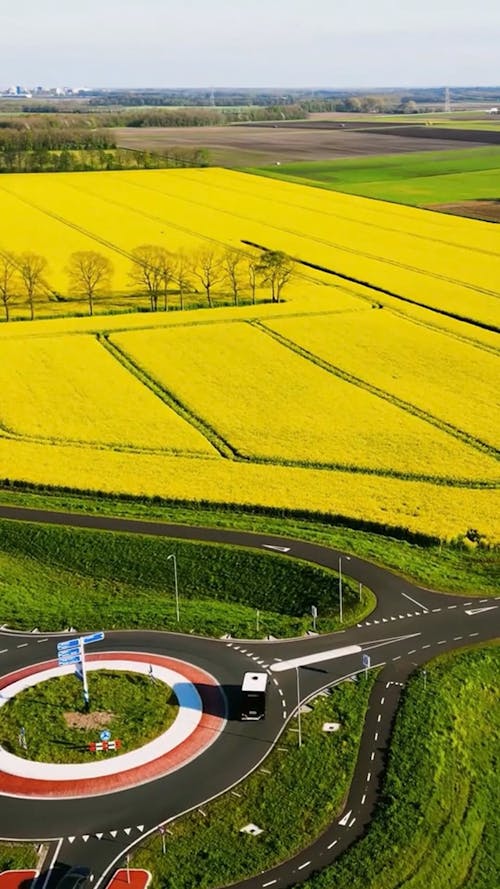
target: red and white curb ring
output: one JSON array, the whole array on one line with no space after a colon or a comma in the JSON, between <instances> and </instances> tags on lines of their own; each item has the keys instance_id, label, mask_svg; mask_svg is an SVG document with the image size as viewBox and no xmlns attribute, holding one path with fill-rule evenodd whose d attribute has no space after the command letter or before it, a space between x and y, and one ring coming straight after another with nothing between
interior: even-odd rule
<instances>
[{"instance_id":1,"label":"red and white curb ring","mask_svg":"<svg viewBox=\"0 0 500 889\"><path fill-rule=\"evenodd\" d=\"M101 795L121 791L155 780L185 765L203 752L215 741L225 725L225 698L215 678L200 668L173 658L134 652L111 652L86 656L86 668L88 672L103 669L109 669L140 673L149 676L172 687L179 704L178 716L170 727L151 742L118 757L81 764L62 764L37 762L14 755L0 747L0 795L41 798L70 798ZM71 666L58 666L55 660L24 668L0 679L0 707L25 689L57 676L70 674L75 669Z\"/></svg>"}]
</instances>

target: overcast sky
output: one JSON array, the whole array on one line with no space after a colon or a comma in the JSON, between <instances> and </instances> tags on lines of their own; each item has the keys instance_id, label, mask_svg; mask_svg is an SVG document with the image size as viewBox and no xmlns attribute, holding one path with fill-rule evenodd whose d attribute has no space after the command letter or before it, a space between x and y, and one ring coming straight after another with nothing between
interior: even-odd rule
<instances>
[{"instance_id":1,"label":"overcast sky","mask_svg":"<svg viewBox=\"0 0 500 889\"><path fill-rule=\"evenodd\" d=\"M427 85L496 85L500 83L500 0L43 0L23 0L19 5L11 0L0 0L0 88L10 85L170 87L191 86L252 86L359 87Z\"/></svg>"}]
</instances>

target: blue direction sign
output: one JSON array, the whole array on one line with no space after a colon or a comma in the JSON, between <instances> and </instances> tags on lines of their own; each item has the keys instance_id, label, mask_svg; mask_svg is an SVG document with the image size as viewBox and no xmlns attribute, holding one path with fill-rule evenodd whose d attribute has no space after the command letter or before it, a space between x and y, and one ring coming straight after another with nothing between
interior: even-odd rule
<instances>
[{"instance_id":1,"label":"blue direction sign","mask_svg":"<svg viewBox=\"0 0 500 889\"><path fill-rule=\"evenodd\" d=\"M75 649L79 647L80 642L78 638L74 638L63 642L59 642L57 645L57 651L62 652L67 651L71 649Z\"/></svg>"},{"instance_id":2,"label":"blue direction sign","mask_svg":"<svg viewBox=\"0 0 500 889\"><path fill-rule=\"evenodd\" d=\"M80 654L78 650L74 652L66 653L58 653L58 660L59 664L66 664L75 663L80 661Z\"/></svg>"},{"instance_id":3,"label":"blue direction sign","mask_svg":"<svg viewBox=\"0 0 500 889\"><path fill-rule=\"evenodd\" d=\"M109 741L111 738L111 732L108 730L104 730L100 732L100 736L99 736L101 741Z\"/></svg>"},{"instance_id":4,"label":"blue direction sign","mask_svg":"<svg viewBox=\"0 0 500 889\"><path fill-rule=\"evenodd\" d=\"M97 632L83 637L83 644L87 644L103 640L105 636L104 632Z\"/></svg>"}]
</instances>

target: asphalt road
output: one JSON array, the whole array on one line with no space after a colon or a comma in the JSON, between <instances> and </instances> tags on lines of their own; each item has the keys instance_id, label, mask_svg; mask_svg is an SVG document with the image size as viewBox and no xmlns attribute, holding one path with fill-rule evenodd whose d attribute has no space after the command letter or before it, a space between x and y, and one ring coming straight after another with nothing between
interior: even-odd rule
<instances>
[{"instance_id":1,"label":"asphalt road","mask_svg":"<svg viewBox=\"0 0 500 889\"><path fill-rule=\"evenodd\" d=\"M162 779L126 791L88 799L42 800L5 798L0 807L0 836L6 838L53 840L49 860L54 869L39 878L38 889L49 889L68 865L88 865L94 876L94 886L105 885L116 865L123 860L125 850L163 823L190 809L203 807L203 803L238 783L263 761L297 708L295 669L271 673L267 720L257 723L240 723L235 705L243 673L251 667L274 669L280 662L317 653L325 656L320 664L300 667L300 689L302 701L362 669L362 653L369 654L372 666L384 664L371 696L355 772L344 811L321 837L292 859L274 869L238 884L243 887L287 887L303 880L332 861L365 831L375 807L394 715L408 676L436 654L499 636L499 600L468 600L423 589L376 565L352 555L307 542L262 534L0 506L0 517L21 520L232 544L244 547L284 547L283 557L296 557L337 570L340 556L344 573L370 587L377 596L377 607L366 621L336 634L284 641L259 641L215 640L154 631L109 632L93 651L138 651L171 655L198 665L215 676L224 689L228 703L228 721L218 740L199 758ZM0 636L0 675L54 657L57 639L68 634L41 635L1 631ZM356 652L328 659L328 651L357 645Z\"/></svg>"}]
</instances>

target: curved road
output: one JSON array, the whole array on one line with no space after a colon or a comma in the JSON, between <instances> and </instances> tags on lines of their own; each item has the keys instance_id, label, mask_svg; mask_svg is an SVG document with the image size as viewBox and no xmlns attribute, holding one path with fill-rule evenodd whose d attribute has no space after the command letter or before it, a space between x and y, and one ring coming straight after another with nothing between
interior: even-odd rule
<instances>
[{"instance_id":1,"label":"curved road","mask_svg":"<svg viewBox=\"0 0 500 889\"><path fill-rule=\"evenodd\" d=\"M203 803L238 783L265 758L297 708L295 659L316 654L319 663L300 667L301 701L361 670L362 653L369 653L372 666L384 665L372 692L355 772L344 811L321 838L288 862L239 884L246 889L273 887L280 889L302 881L327 864L364 832L374 810L395 711L409 674L438 653L499 636L497 600L468 600L423 589L366 560L320 545L277 536L173 524L0 506L0 518L145 534L250 547L282 547L284 557L299 558L337 571L342 556L344 573L370 587L377 596L377 608L364 623L334 634L286 641L256 641L218 640L154 631L110 632L92 651L138 651L168 655L191 662L215 676L224 689L228 707L226 726L216 741L199 759L155 782L98 798L51 800L9 798L0 805L0 838L53 840L49 861L55 869L39 879L38 889L48 889L51 879L70 865L90 866L95 886L104 885L127 849L163 823ZM53 658L59 634L28 634L0 631L0 675ZM241 723L237 716L237 694L242 674L252 666L268 670L271 676L268 712L265 722ZM291 658L289 669L279 667Z\"/></svg>"}]
</instances>

